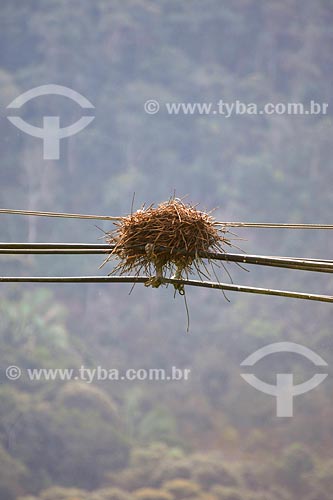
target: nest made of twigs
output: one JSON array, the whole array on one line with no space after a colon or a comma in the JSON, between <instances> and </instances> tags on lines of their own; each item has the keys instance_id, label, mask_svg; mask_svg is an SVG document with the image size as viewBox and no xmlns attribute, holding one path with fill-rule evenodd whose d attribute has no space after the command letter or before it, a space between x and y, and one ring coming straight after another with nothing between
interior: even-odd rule
<instances>
[{"instance_id":1,"label":"nest made of twigs","mask_svg":"<svg viewBox=\"0 0 333 500\"><path fill-rule=\"evenodd\" d=\"M123 218L115 224L116 228L110 232L106 233L106 241L111 245L115 245L104 263L108 261L113 257L117 257L120 261L111 274L127 274L134 271L137 275L142 271L151 278L147 284L157 287L163 283L163 277L173 277L179 279L195 272L202 274L202 257L208 252L221 252L230 242L225 236L227 231L216 226L213 218L210 214L197 210L196 206L185 204L181 199L174 198L160 204L156 208L152 205L147 208L143 208Z\"/></svg>"}]
</instances>

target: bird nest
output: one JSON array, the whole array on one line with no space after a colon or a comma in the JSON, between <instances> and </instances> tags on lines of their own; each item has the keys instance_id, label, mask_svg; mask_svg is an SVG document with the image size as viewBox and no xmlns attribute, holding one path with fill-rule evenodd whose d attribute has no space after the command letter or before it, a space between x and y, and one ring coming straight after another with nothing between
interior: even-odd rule
<instances>
[{"instance_id":1,"label":"bird nest","mask_svg":"<svg viewBox=\"0 0 333 500\"><path fill-rule=\"evenodd\" d=\"M225 245L230 245L230 241L225 237L227 230L218 228L211 214L197 210L197 208L176 198L172 198L168 201L160 204L156 208L152 205L147 208L143 208L123 218L115 224L116 228L106 234L106 241L114 247L103 264L107 262L113 257L119 258L119 262L114 269L111 274L118 273L122 275L134 272L137 276L142 272L149 276L146 286L160 287L165 277L181 279L195 273L207 277L203 271L203 267L207 273L207 268L202 260L208 252L224 252ZM180 293L184 293L184 286L173 284Z\"/></svg>"}]
</instances>

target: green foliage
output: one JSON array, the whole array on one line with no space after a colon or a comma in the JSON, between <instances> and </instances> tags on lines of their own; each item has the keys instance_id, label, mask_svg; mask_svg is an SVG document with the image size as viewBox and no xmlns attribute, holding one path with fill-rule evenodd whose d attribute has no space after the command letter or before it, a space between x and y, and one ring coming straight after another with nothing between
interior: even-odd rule
<instances>
[{"instance_id":1,"label":"green foliage","mask_svg":"<svg viewBox=\"0 0 333 500\"><path fill-rule=\"evenodd\" d=\"M93 408L100 416L106 420L112 420L117 422L118 418L118 412L114 403L108 394L99 387L82 382L73 381L66 384L62 387L60 389L57 396L57 403L62 407L75 410L84 411L88 408Z\"/></svg>"},{"instance_id":2,"label":"green foliage","mask_svg":"<svg viewBox=\"0 0 333 500\"><path fill-rule=\"evenodd\" d=\"M64 304L60 303L49 289L38 289L32 292L18 293L0 301L0 313L1 317L0 332L0 342L2 354L0 365L0 378L8 385L8 381L3 374L8 366L13 365L19 366L23 375L15 382L15 388L31 392L36 392L52 385L45 379L31 381L27 376L25 370L38 368L61 368L79 363L79 355L70 347L66 322L67 310Z\"/></svg>"},{"instance_id":3,"label":"green foliage","mask_svg":"<svg viewBox=\"0 0 333 500\"><path fill-rule=\"evenodd\" d=\"M104 488L96 491L92 494L90 496L90 500L134 500L134 496L130 493L120 489L116 488Z\"/></svg>"},{"instance_id":4,"label":"green foliage","mask_svg":"<svg viewBox=\"0 0 333 500\"><path fill-rule=\"evenodd\" d=\"M73 488L68 488L53 487L43 490L40 494L40 500L88 500L88 492L79 489Z\"/></svg>"},{"instance_id":5,"label":"green foliage","mask_svg":"<svg viewBox=\"0 0 333 500\"><path fill-rule=\"evenodd\" d=\"M68 346L68 340L67 333L64 321L67 313L66 308L61 304L55 300L51 291L47 289L39 289L32 293L27 292L15 297L15 301L7 300L3 300L0 305L0 311L2 319L0 333L0 337L7 347L19 348L26 354L33 353L51 357L49 350L64 351Z\"/></svg>"},{"instance_id":6,"label":"green foliage","mask_svg":"<svg viewBox=\"0 0 333 500\"><path fill-rule=\"evenodd\" d=\"M215 485L211 490L214 495L217 499L218 500L244 500L244 491L238 490L240 489L226 487L218 485L219 486Z\"/></svg>"},{"instance_id":7,"label":"green foliage","mask_svg":"<svg viewBox=\"0 0 333 500\"><path fill-rule=\"evenodd\" d=\"M129 463L129 467L119 472L108 474L108 479L111 484L116 484L125 489L133 490L142 488L148 486L154 487L161 484L167 477L167 472L170 462L179 458L180 451L173 448L169 448L163 443L153 443L144 448L132 448Z\"/></svg>"},{"instance_id":8,"label":"green foliage","mask_svg":"<svg viewBox=\"0 0 333 500\"><path fill-rule=\"evenodd\" d=\"M228 467L226 463L221 460L221 457L207 457L201 456L203 457L198 457L193 467L193 477L200 483L203 488L208 489L211 485L218 484L226 486L236 486L239 482L237 477L230 467Z\"/></svg>"},{"instance_id":9,"label":"green foliage","mask_svg":"<svg viewBox=\"0 0 333 500\"><path fill-rule=\"evenodd\" d=\"M143 489L136 490L134 493L134 498L137 500L174 500L174 499L173 495L166 491L160 490L161 489L145 488L141 488Z\"/></svg>"},{"instance_id":10,"label":"green foliage","mask_svg":"<svg viewBox=\"0 0 333 500\"><path fill-rule=\"evenodd\" d=\"M20 496L15 500L40 500L40 499L34 496L28 495L23 495L25 496Z\"/></svg>"},{"instance_id":11,"label":"green foliage","mask_svg":"<svg viewBox=\"0 0 333 500\"><path fill-rule=\"evenodd\" d=\"M26 474L26 470L24 466L20 461L13 459L7 451L0 445L0 498L3 498L7 500L15 500L16 496L20 492L20 487Z\"/></svg>"},{"instance_id":12,"label":"green foliage","mask_svg":"<svg viewBox=\"0 0 333 500\"><path fill-rule=\"evenodd\" d=\"M304 482L305 475L312 471L314 468L314 460L312 454L305 446L300 443L294 443L284 450L281 462L278 468L277 475L283 483L292 489L297 489L301 487Z\"/></svg>"},{"instance_id":13,"label":"green foliage","mask_svg":"<svg viewBox=\"0 0 333 500\"><path fill-rule=\"evenodd\" d=\"M201 490L200 486L196 483L192 481L184 479L174 479L163 483L163 488L170 492L174 496L175 500L181 500L186 498L198 496Z\"/></svg>"},{"instance_id":14,"label":"green foliage","mask_svg":"<svg viewBox=\"0 0 333 500\"><path fill-rule=\"evenodd\" d=\"M165 405L160 404L152 405L149 403L149 408L146 408L146 403L147 397L144 391L140 387L128 391L124 404L128 418L129 431L134 433L140 441L145 443L158 441L166 443L170 445L179 443L179 436L177 432L177 424L173 415L169 408Z\"/></svg>"},{"instance_id":15,"label":"green foliage","mask_svg":"<svg viewBox=\"0 0 333 500\"><path fill-rule=\"evenodd\" d=\"M164 480L181 479L189 479L192 475L192 465L191 461L188 457L184 456L180 457L175 457L170 454L166 454L165 458L161 461L155 469L154 477L156 477L156 481L160 483Z\"/></svg>"},{"instance_id":16,"label":"green foliage","mask_svg":"<svg viewBox=\"0 0 333 500\"><path fill-rule=\"evenodd\" d=\"M323 460L313 473L315 480L328 495L333 491L333 459Z\"/></svg>"},{"instance_id":17,"label":"green foliage","mask_svg":"<svg viewBox=\"0 0 333 500\"><path fill-rule=\"evenodd\" d=\"M57 413L54 424L60 444L59 455L53 459L58 461L58 477L63 484L71 484L73 477L77 477L77 484L85 488L91 485L95 487L99 484L107 471L123 466L127 463L129 445L120 427L116 428L108 421L101 418L96 411L87 408L85 412L77 410L65 410ZM92 456L93 458L94 468L92 468Z\"/></svg>"},{"instance_id":18,"label":"green foliage","mask_svg":"<svg viewBox=\"0 0 333 500\"><path fill-rule=\"evenodd\" d=\"M46 482L55 480L61 484L71 485L72 477L77 477L78 486L86 487L92 484L98 486L106 471L125 464L127 459L129 446L120 424L114 424L108 414L104 415L97 409L87 408L83 411L78 409L61 407L56 401L52 404L48 403L37 403L33 400L28 402L23 398L23 403L20 407L14 406L21 401L18 397L11 401L5 392L0 396L9 408L11 404L11 417L15 419L15 426L11 420L1 422L4 440L10 439L11 452L16 458L20 458L34 476L30 481L30 488L39 489ZM91 455L94 455L94 468L91 467Z\"/></svg>"},{"instance_id":19,"label":"green foliage","mask_svg":"<svg viewBox=\"0 0 333 500\"><path fill-rule=\"evenodd\" d=\"M174 417L168 408L162 406L155 408L145 414L140 423L138 433L143 442L147 442L159 440L171 444L176 443L178 440L176 429L176 422Z\"/></svg>"}]
</instances>

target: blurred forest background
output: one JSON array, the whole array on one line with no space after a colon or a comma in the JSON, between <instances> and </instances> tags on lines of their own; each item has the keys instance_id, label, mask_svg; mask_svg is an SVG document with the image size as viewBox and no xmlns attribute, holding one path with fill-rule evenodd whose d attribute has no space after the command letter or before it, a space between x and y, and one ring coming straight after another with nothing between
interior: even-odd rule
<instances>
[{"instance_id":1,"label":"blurred forest background","mask_svg":"<svg viewBox=\"0 0 333 500\"><path fill-rule=\"evenodd\" d=\"M254 500L331 500L333 487L333 410L332 406L333 360L332 309L328 304L229 293L230 304L219 291L187 290L191 318L190 335L186 335L186 319L183 300L168 289L150 290L138 285L129 297L130 285L2 285L0 291L0 500ZM333 0L251 0L129 1L1 0L0 57L1 207L20 209L118 215L128 214L135 191L134 208L168 199L174 192L207 210L217 207L218 220L333 223L332 110L325 116L170 116L162 109L157 115L146 115L143 106L146 99L181 102L244 101L262 105L267 102L327 102L331 107L333 83ZM275 417L275 399L254 390L241 379L240 361L258 348L275 341L295 341L313 349L328 362L328 379L317 389L294 400L294 418L283 419ZM95 106L95 120L83 132L62 141L60 161L42 160L42 142L17 130L6 118L10 101L29 88L50 83L65 85L86 96ZM191 368L189 382L30 382L24 377L13 383L3 374L9 364L29 368L80 367L122 368ZM0 237L2 242L97 242L111 223L53 219L3 215L0 219ZM248 253L332 259L333 244L330 232L238 229L241 247ZM0 257L0 275L45 275L106 274L108 269L97 270L103 256ZM332 278L294 271L248 268L249 273L229 265L235 283L333 294ZM83 113L75 103L62 97L41 97L26 104L18 114L39 127L44 115L60 115L63 126L75 122ZM294 371L297 381L305 381L319 369L295 355L275 355L255 368L256 375L272 384L277 373Z\"/></svg>"}]
</instances>

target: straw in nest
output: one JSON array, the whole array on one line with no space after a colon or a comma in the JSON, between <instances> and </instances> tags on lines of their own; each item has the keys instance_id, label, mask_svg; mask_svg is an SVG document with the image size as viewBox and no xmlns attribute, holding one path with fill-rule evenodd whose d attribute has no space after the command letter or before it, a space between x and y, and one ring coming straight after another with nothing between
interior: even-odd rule
<instances>
[{"instance_id":1,"label":"straw in nest","mask_svg":"<svg viewBox=\"0 0 333 500\"><path fill-rule=\"evenodd\" d=\"M142 271L151 278L146 282L147 286L159 287L163 282L163 277L172 277L176 279L182 279L195 272L206 277L202 270L202 265L207 270L201 257L208 252L223 252L226 245L230 245L230 241L226 237L226 230L217 228L210 214L197 210L196 206L189 205L177 198L173 198L160 204L156 208L152 205L147 208L143 208L125 217L115 224L116 228L106 234L106 241L116 246L108 256L103 265L113 257L117 257L120 261L111 274L119 273L123 275L134 271L137 275ZM175 289L184 295L184 289L183 285L174 284Z\"/></svg>"}]
</instances>

